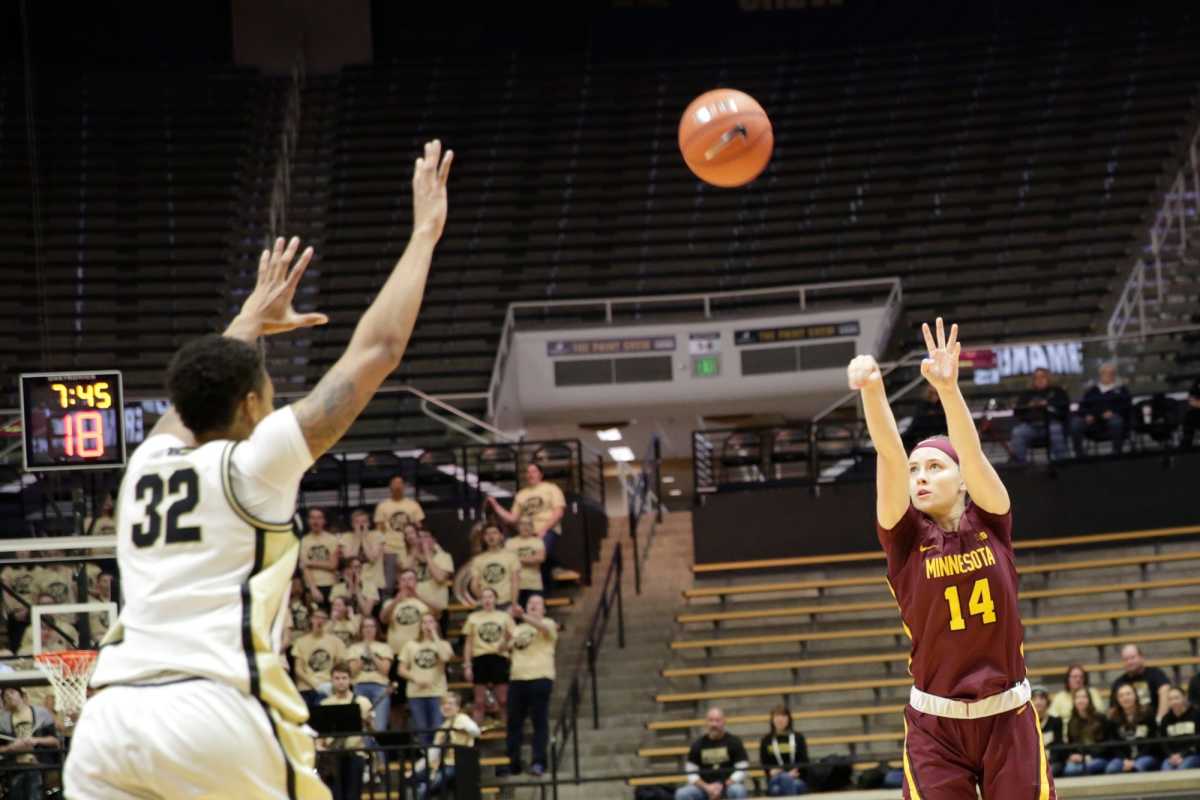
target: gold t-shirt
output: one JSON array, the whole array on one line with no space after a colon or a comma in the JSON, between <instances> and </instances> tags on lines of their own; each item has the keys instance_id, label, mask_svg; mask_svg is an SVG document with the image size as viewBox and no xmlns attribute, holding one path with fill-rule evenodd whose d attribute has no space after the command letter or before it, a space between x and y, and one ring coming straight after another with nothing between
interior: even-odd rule
<instances>
[{"instance_id":1,"label":"gold t-shirt","mask_svg":"<svg viewBox=\"0 0 1200 800\"><path fill-rule=\"evenodd\" d=\"M310 560L326 560L332 556L336 556L338 543L337 537L327 532L319 534L308 534L303 537L300 544L302 556ZM336 571L327 569L323 567L309 567L314 584L320 587L329 587L336 583L338 579Z\"/></svg>"},{"instance_id":2,"label":"gold t-shirt","mask_svg":"<svg viewBox=\"0 0 1200 800\"><path fill-rule=\"evenodd\" d=\"M15 566L9 566L0 571L0 580L8 586L21 598L32 604L36 599L36 593L33 570L27 567ZM3 603L6 609L12 610L23 606L5 591Z\"/></svg>"},{"instance_id":3,"label":"gold t-shirt","mask_svg":"<svg viewBox=\"0 0 1200 800\"><path fill-rule=\"evenodd\" d=\"M353 530L346 532L333 534L338 544L339 561L346 560L352 557L361 557L362 545L363 536Z\"/></svg>"},{"instance_id":4,"label":"gold t-shirt","mask_svg":"<svg viewBox=\"0 0 1200 800\"><path fill-rule=\"evenodd\" d=\"M302 691L316 689L318 685L331 680L331 671L334 664L344 658L345 648L342 640L327 631L319 638L310 633L300 637L293 644L291 650L297 666L294 675L297 688Z\"/></svg>"},{"instance_id":5,"label":"gold t-shirt","mask_svg":"<svg viewBox=\"0 0 1200 800\"><path fill-rule=\"evenodd\" d=\"M324 706L331 705L357 705L361 711L364 729L369 729L369 724L372 718L372 704L366 697L353 695L353 692L348 692L346 696L341 698L334 695L322 699L320 705ZM354 749L363 747L363 739L359 736L351 736L347 737L326 737L324 740L331 749Z\"/></svg>"},{"instance_id":6,"label":"gold t-shirt","mask_svg":"<svg viewBox=\"0 0 1200 800\"><path fill-rule=\"evenodd\" d=\"M418 562L413 565L418 578L417 595L431 607L440 611L445 609L449 606L450 586L453 579L454 569L454 563L452 557L445 551L439 548L432 557L434 565L447 573L447 579L445 583L436 581L426 564Z\"/></svg>"},{"instance_id":7,"label":"gold t-shirt","mask_svg":"<svg viewBox=\"0 0 1200 800\"><path fill-rule=\"evenodd\" d=\"M518 560L545 552L545 545L541 538L536 536L517 536L507 540L504 547L517 555ZM541 591L544 589L540 565L530 566L520 564L520 582L519 586L520 590Z\"/></svg>"},{"instance_id":8,"label":"gold t-shirt","mask_svg":"<svg viewBox=\"0 0 1200 800\"><path fill-rule=\"evenodd\" d=\"M37 566L33 572L33 583L35 590L38 594L46 593L52 596L55 603L67 603L74 602L76 580L72 569L65 565Z\"/></svg>"},{"instance_id":9,"label":"gold t-shirt","mask_svg":"<svg viewBox=\"0 0 1200 800\"><path fill-rule=\"evenodd\" d=\"M407 682L407 697L412 698L442 697L447 693L446 665L453 656L453 649L449 642L443 640L427 641L411 641L405 644L400 653L399 660L410 676ZM430 685L426 688L418 688L418 683L426 683Z\"/></svg>"},{"instance_id":10,"label":"gold t-shirt","mask_svg":"<svg viewBox=\"0 0 1200 800\"><path fill-rule=\"evenodd\" d=\"M518 624L513 635L511 669L510 679L514 681L523 681L541 679L555 680L555 653L558 631L556 623L552 619L544 618L543 622L547 630L541 631L526 622Z\"/></svg>"},{"instance_id":11,"label":"gold t-shirt","mask_svg":"<svg viewBox=\"0 0 1200 800\"><path fill-rule=\"evenodd\" d=\"M384 533L373 529L364 534L362 541L363 545L359 555L362 560L362 576L364 580L369 580L377 587L383 587L386 582L384 566L384 556L386 552L386 538ZM366 546L368 543L373 547L383 545L384 549L380 551L380 557L373 561L367 560Z\"/></svg>"},{"instance_id":12,"label":"gold t-shirt","mask_svg":"<svg viewBox=\"0 0 1200 800\"><path fill-rule=\"evenodd\" d=\"M398 655L407 642L415 640L419 636L422 616L430 611L427 604L417 598L407 598L396 603L391 610L387 625L387 643Z\"/></svg>"},{"instance_id":13,"label":"gold t-shirt","mask_svg":"<svg viewBox=\"0 0 1200 800\"><path fill-rule=\"evenodd\" d=\"M360 642L351 646L347 652L347 660L359 660L362 665L358 674L353 677L353 682L355 686L366 683L387 684L388 680L386 672L380 672L376 663L377 659L384 659L390 662L394 657L394 651L390 646L382 642Z\"/></svg>"},{"instance_id":14,"label":"gold t-shirt","mask_svg":"<svg viewBox=\"0 0 1200 800\"><path fill-rule=\"evenodd\" d=\"M46 616L42 617L42 631L43 637L42 652L54 652L79 648L79 635L74 625L64 620L62 615L58 615L52 622L64 633L60 634L48 625L49 621ZM32 623L25 630L18 651L18 655L31 655L34 651L33 643L34 629Z\"/></svg>"},{"instance_id":15,"label":"gold t-shirt","mask_svg":"<svg viewBox=\"0 0 1200 800\"><path fill-rule=\"evenodd\" d=\"M385 530L402 534L405 526L410 523L419 523L424 520L425 514L419 502L407 497L400 500L385 499L376 506L374 520L378 527L381 523Z\"/></svg>"},{"instance_id":16,"label":"gold t-shirt","mask_svg":"<svg viewBox=\"0 0 1200 800\"><path fill-rule=\"evenodd\" d=\"M512 595L512 574L520 573L521 565L515 552L504 549L497 551L485 551L474 557L471 562L472 575L479 581L479 589L490 588L496 592L498 606L509 603L516 599Z\"/></svg>"},{"instance_id":17,"label":"gold t-shirt","mask_svg":"<svg viewBox=\"0 0 1200 800\"><path fill-rule=\"evenodd\" d=\"M532 522L535 531L542 531L555 509L565 507L565 496L557 485L548 481L542 481L535 486L523 488L516 494L513 509L521 522L528 521ZM561 521L551 529L561 532Z\"/></svg>"},{"instance_id":18,"label":"gold t-shirt","mask_svg":"<svg viewBox=\"0 0 1200 800\"><path fill-rule=\"evenodd\" d=\"M351 593L349 586L345 581L339 581L330 589L330 601L341 596L350 605L357 607L358 596ZM379 585L370 580L364 575L361 579L360 592L367 597L378 600L380 593Z\"/></svg>"},{"instance_id":19,"label":"gold t-shirt","mask_svg":"<svg viewBox=\"0 0 1200 800\"><path fill-rule=\"evenodd\" d=\"M476 610L468 616L463 627L463 634L471 639L473 657L496 654L508 657L507 652L500 652L506 638L511 635L515 627L513 619L509 613L501 611L492 611Z\"/></svg>"},{"instance_id":20,"label":"gold t-shirt","mask_svg":"<svg viewBox=\"0 0 1200 800\"><path fill-rule=\"evenodd\" d=\"M330 619L326 626L326 632L332 634L341 640L346 649L350 647L358 637L359 630L361 623L361 616L354 614L350 614L347 618L342 620Z\"/></svg>"}]
</instances>

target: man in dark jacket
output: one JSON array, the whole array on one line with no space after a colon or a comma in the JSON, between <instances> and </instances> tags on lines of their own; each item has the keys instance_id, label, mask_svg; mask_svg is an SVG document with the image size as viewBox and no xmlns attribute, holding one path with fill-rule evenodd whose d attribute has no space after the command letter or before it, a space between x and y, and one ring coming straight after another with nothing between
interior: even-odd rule
<instances>
[{"instance_id":1,"label":"man in dark jacket","mask_svg":"<svg viewBox=\"0 0 1200 800\"><path fill-rule=\"evenodd\" d=\"M1010 443L1015 463L1026 463L1029 446L1039 439L1049 439L1050 455L1053 460L1067 459L1066 436L1070 406L1070 402L1065 390L1058 386L1051 385L1049 371L1043 367L1034 371L1031 388L1020 394L1015 409L1016 423L1013 428Z\"/></svg>"},{"instance_id":2,"label":"man in dark jacket","mask_svg":"<svg viewBox=\"0 0 1200 800\"><path fill-rule=\"evenodd\" d=\"M1128 388L1118 382L1116 368L1111 362L1100 365L1098 381L1087 390L1079 404L1078 415L1071 420L1071 434L1076 457L1083 457L1083 436L1098 440L1107 440L1112 442L1114 453L1118 455L1122 452L1129 425L1129 415L1132 403Z\"/></svg>"}]
</instances>

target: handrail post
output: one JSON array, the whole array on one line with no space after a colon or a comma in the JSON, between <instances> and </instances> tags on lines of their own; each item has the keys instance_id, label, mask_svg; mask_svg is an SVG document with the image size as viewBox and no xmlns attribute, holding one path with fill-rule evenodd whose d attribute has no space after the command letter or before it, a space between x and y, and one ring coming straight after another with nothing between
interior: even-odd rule
<instances>
[{"instance_id":1,"label":"handrail post","mask_svg":"<svg viewBox=\"0 0 1200 800\"><path fill-rule=\"evenodd\" d=\"M663 520L663 515L662 511L663 503L663 497L661 468L662 460L661 443L659 438L656 435L653 439L653 452L656 486L655 485L656 508L656 519L657 523L661 524Z\"/></svg>"},{"instance_id":2,"label":"handrail post","mask_svg":"<svg viewBox=\"0 0 1200 800\"><path fill-rule=\"evenodd\" d=\"M570 720L573 751L573 759L574 777L577 785L581 777L578 724L579 694L578 679L576 678L571 687L571 705L572 711Z\"/></svg>"},{"instance_id":3,"label":"handrail post","mask_svg":"<svg viewBox=\"0 0 1200 800\"><path fill-rule=\"evenodd\" d=\"M619 648L625 649L625 632L623 618L623 555L620 543L618 543L615 550L614 556L617 565L616 594L616 600L618 624L618 640Z\"/></svg>"},{"instance_id":4,"label":"handrail post","mask_svg":"<svg viewBox=\"0 0 1200 800\"><path fill-rule=\"evenodd\" d=\"M595 647L593 641L590 637L586 644L587 656L590 679L592 700L593 729L599 730L599 702L596 669L596 656Z\"/></svg>"}]
</instances>

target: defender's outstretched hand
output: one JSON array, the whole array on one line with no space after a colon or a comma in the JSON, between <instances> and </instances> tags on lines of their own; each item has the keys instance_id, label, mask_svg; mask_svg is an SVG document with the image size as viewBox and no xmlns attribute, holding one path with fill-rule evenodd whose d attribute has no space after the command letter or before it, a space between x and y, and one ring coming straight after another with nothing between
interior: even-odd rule
<instances>
[{"instance_id":1,"label":"defender's outstretched hand","mask_svg":"<svg viewBox=\"0 0 1200 800\"><path fill-rule=\"evenodd\" d=\"M424 145L424 155L415 162L413 178L414 230L424 230L431 234L435 242L441 238L448 210L446 185L454 155L452 150L447 150L443 158L440 140L436 139Z\"/></svg>"},{"instance_id":2,"label":"defender's outstretched hand","mask_svg":"<svg viewBox=\"0 0 1200 800\"><path fill-rule=\"evenodd\" d=\"M858 355L850 362L847 368L847 373L849 388L854 391L861 390L872 384L882 381L881 371L874 357L870 355Z\"/></svg>"},{"instance_id":3,"label":"defender's outstretched hand","mask_svg":"<svg viewBox=\"0 0 1200 800\"><path fill-rule=\"evenodd\" d=\"M957 340L958 328L956 324L951 326L949 337L947 340L942 317L937 317L936 322L936 341L927 323L922 324L922 330L929 356L923 360L921 366L922 376L939 391L957 386L961 345Z\"/></svg>"},{"instance_id":4,"label":"defender's outstretched hand","mask_svg":"<svg viewBox=\"0 0 1200 800\"><path fill-rule=\"evenodd\" d=\"M327 315L320 313L298 313L292 306L298 284L313 256L313 248L307 247L293 267L292 263L300 244L299 237L294 237L285 245L284 237L276 239L273 249L264 249L260 257L256 286L243 305L241 315L249 315L258 322L261 335L271 335L306 327L327 324Z\"/></svg>"}]
</instances>

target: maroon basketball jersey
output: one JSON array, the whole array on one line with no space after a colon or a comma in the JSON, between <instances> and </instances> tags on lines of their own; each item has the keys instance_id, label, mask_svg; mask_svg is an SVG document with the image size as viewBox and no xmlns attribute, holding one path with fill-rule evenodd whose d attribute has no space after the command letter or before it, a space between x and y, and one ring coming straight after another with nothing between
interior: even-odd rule
<instances>
[{"instance_id":1,"label":"maroon basketball jersey","mask_svg":"<svg viewBox=\"0 0 1200 800\"><path fill-rule=\"evenodd\" d=\"M1013 558L1011 540L1011 513L993 516L968 501L957 532L944 532L934 521L911 506L893 529L885 532L877 523L878 536L887 556L888 580L899 606L901 618L912 643L909 669L917 689L946 698L971 702L1006 690L1027 676L1022 647L1023 633L1018 604L1018 577Z\"/></svg>"}]
</instances>

